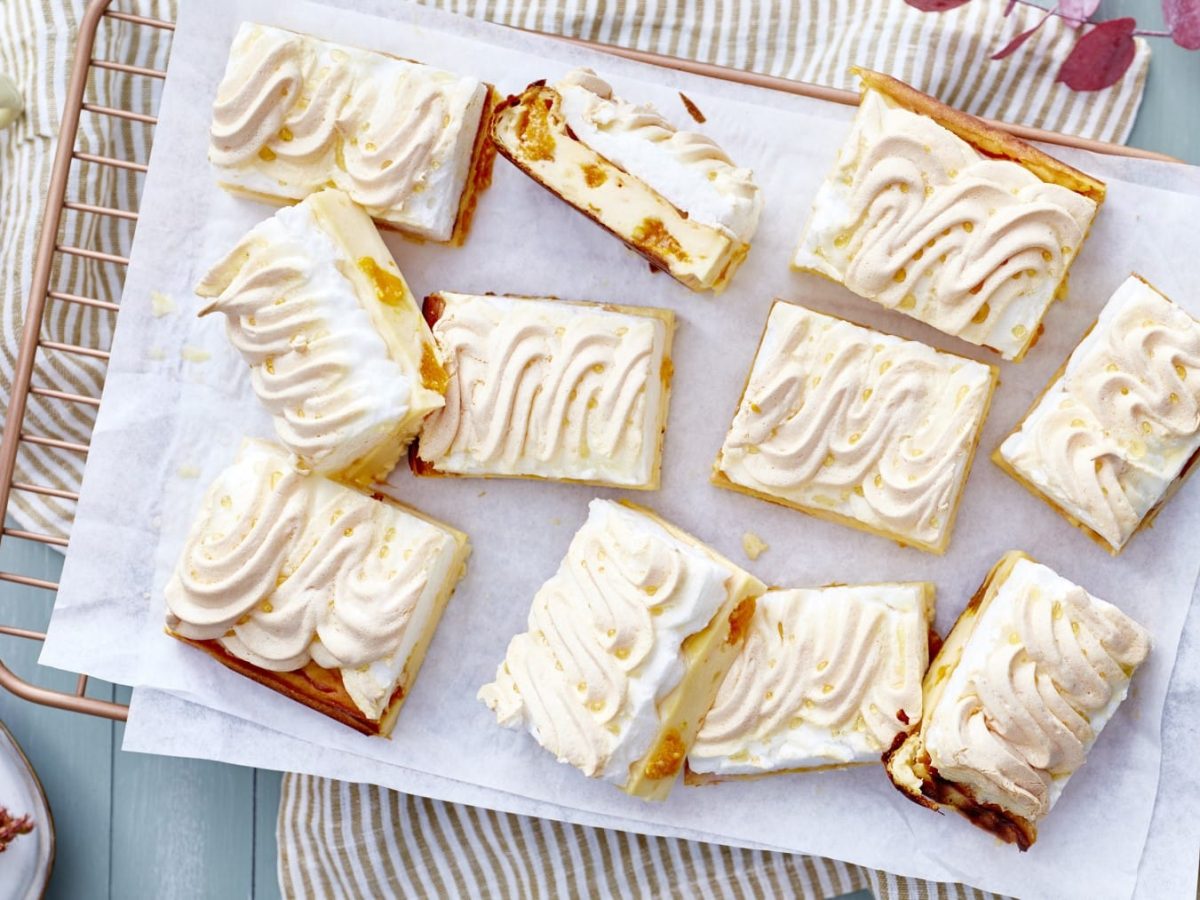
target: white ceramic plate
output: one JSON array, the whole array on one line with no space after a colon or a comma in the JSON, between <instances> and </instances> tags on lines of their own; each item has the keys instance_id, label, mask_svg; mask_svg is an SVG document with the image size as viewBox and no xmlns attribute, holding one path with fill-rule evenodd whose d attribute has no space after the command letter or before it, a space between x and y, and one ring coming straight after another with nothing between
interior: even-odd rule
<instances>
[{"instance_id":1,"label":"white ceramic plate","mask_svg":"<svg viewBox=\"0 0 1200 900\"><path fill-rule=\"evenodd\" d=\"M31 765L9 731L0 722L0 803L14 816L29 815L35 824L32 832L16 837L0 855L0 900L36 900L44 895L53 865L55 849L54 827L50 809L41 785Z\"/></svg>"}]
</instances>

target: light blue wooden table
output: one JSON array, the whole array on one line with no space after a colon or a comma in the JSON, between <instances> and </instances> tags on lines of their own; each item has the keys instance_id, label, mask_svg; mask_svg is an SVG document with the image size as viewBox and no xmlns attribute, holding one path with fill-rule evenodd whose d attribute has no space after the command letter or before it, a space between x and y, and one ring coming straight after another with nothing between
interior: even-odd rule
<instances>
[{"instance_id":1,"label":"light blue wooden table","mask_svg":"<svg viewBox=\"0 0 1200 900\"><path fill-rule=\"evenodd\" d=\"M58 858L49 894L50 898L134 900L141 898L277 898L275 824L281 777L276 773L210 763L121 753L123 725L30 705L0 691L0 719L10 728L38 771L52 805L58 836ZM1200 164L1200 53L1189 53L1157 40L1146 96L1130 143ZM50 615L45 591L0 585L0 622L42 629ZM45 547L7 540L0 548L0 568L58 581L61 557ZM1157 0L1110 0L1102 6L1102 16L1131 14L1149 29L1160 26ZM0 637L0 658L24 677L35 676L35 648L24 642ZM35 677L48 686L70 691L75 683L72 675L42 672ZM127 702L128 690L95 683L89 691L96 696Z\"/></svg>"}]
</instances>

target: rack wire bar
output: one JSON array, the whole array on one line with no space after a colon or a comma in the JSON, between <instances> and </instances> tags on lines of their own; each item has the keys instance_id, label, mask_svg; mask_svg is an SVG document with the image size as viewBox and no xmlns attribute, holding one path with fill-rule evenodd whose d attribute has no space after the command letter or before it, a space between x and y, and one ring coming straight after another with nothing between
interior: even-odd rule
<instances>
[{"instance_id":1,"label":"rack wire bar","mask_svg":"<svg viewBox=\"0 0 1200 900\"><path fill-rule=\"evenodd\" d=\"M148 162L98 155L76 146L82 112L153 126L159 121L154 115L84 101L89 78L95 69L162 81L166 71L95 57L98 24L105 19L131 26L174 32L175 23L110 8L115 0L91 0L82 17L40 231L19 350L15 364L6 425L0 437L0 510L7 510L13 492L27 492L77 502L77 493L14 479L18 447L23 444L88 456L89 443L42 436L26 430L25 416L29 395L99 408L101 399L37 386L33 382L38 350L71 353L106 361L110 354L103 348L41 339L43 316L50 300L119 313L119 303L74 293L51 284L60 254L126 267L129 258L90 247L60 245L57 235L64 211L138 222L138 210L103 206L66 196L73 161L137 173L148 172ZM659 66L845 105L856 105L859 97L853 93L720 66L556 35L564 42ZM22 678L0 660L0 687L32 703L124 721L127 706L87 695L88 676L79 675L73 691L54 691ZM1176 161L1161 154L1023 127L992 123L1022 138L1121 156ZM22 573L0 570L0 582L57 593L58 583ZM31 541L66 548L68 539L13 527L0 529L0 538ZM0 635L20 640L43 641L45 633L0 623Z\"/></svg>"}]
</instances>

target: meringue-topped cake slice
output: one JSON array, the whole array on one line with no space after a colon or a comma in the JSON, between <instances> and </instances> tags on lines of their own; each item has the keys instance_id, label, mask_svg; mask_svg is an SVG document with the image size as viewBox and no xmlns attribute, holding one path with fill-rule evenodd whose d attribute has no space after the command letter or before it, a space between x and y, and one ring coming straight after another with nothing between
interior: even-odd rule
<instances>
[{"instance_id":1,"label":"meringue-topped cake slice","mask_svg":"<svg viewBox=\"0 0 1200 900\"><path fill-rule=\"evenodd\" d=\"M827 277L865 298L917 319L946 333L996 351L1005 359L1020 360L1038 339L1044 314L1055 297L1065 293L1069 268L1079 252L1105 194L1105 185L1022 141L883 74L858 69L863 85L861 104L833 168L819 188L793 260L793 267Z\"/></svg>"},{"instance_id":2,"label":"meringue-topped cake slice","mask_svg":"<svg viewBox=\"0 0 1200 900\"><path fill-rule=\"evenodd\" d=\"M427 418L409 459L415 473L422 475L543 478L640 489L657 489L671 375L671 344L675 318L670 310L551 299L442 292L427 297L423 307L450 374L445 406Z\"/></svg>"},{"instance_id":3,"label":"meringue-topped cake slice","mask_svg":"<svg viewBox=\"0 0 1200 900\"><path fill-rule=\"evenodd\" d=\"M946 550L997 379L996 368L784 301L774 302L739 405L713 469L712 483L939 554Z\"/></svg>"},{"instance_id":4,"label":"meringue-topped cake slice","mask_svg":"<svg viewBox=\"0 0 1200 900\"><path fill-rule=\"evenodd\" d=\"M558 570L534 596L526 630L513 638L493 681L478 692L503 726L528 730L555 758L644 799L664 800L677 778L700 723L740 645L756 598L766 589L759 581L689 535L642 508L596 499Z\"/></svg>"},{"instance_id":5,"label":"meringue-topped cake slice","mask_svg":"<svg viewBox=\"0 0 1200 900\"><path fill-rule=\"evenodd\" d=\"M464 238L478 193L489 183L494 152L488 138L494 91L481 81L382 53L345 46L279 28L247 22L239 27L213 107L209 155L223 188L275 203L295 202L329 185L344 191L382 225L422 238L442 242Z\"/></svg>"},{"instance_id":6,"label":"meringue-topped cake slice","mask_svg":"<svg viewBox=\"0 0 1200 900\"><path fill-rule=\"evenodd\" d=\"M635 105L616 97L610 85L589 69L577 69L552 86L539 81L501 105L493 122L493 135L498 151L543 186L623 240L630 247L687 286L698 291L722 289L745 258L757 227L763 199L749 169L739 168L713 140L696 132L678 130L650 105Z\"/></svg>"},{"instance_id":7,"label":"meringue-topped cake slice","mask_svg":"<svg viewBox=\"0 0 1200 900\"><path fill-rule=\"evenodd\" d=\"M929 669L923 684L924 714L919 727L898 738L885 757L885 767L895 786L916 803L935 810L945 805L965 815L973 824L1026 851L1036 840L1039 822L1047 815L1130 690L1130 680L1150 651L1148 632L1126 614L1019 551L1010 551L997 563L957 621ZM1093 815L1114 814L1093 797Z\"/></svg>"},{"instance_id":8,"label":"meringue-topped cake slice","mask_svg":"<svg viewBox=\"0 0 1200 900\"><path fill-rule=\"evenodd\" d=\"M688 758L687 783L691 784L880 762L882 753L921 719L922 707L921 683L928 663L935 588L930 582L830 586L812 589L771 589L759 598L742 648L707 715Z\"/></svg>"},{"instance_id":9,"label":"meringue-topped cake slice","mask_svg":"<svg viewBox=\"0 0 1200 900\"><path fill-rule=\"evenodd\" d=\"M246 440L235 462L219 475L207 492L166 590L168 633L207 652L228 667L364 733L388 735L411 689L447 600L462 575L470 548L465 535L385 498L366 495L319 476L298 474L283 449L261 441Z\"/></svg>"},{"instance_id":10,"label":"meringue-topped cake slice","mask_svg":"<svg viewBox=\"0 0 1200 900\"><path fill-rule=\"evenodd\" d=\"M429 412L441 407L448 380L435 342L417 303L371 219L342 192L330 189L315 194L294 207L285 207L250 231L197 285L197 294L212 301L200 313L224 313L229 339L251 367L251 386L273 417L278 439L295 454L300 468L362 484L387 476Z\"/></svg>"},{"instance_id":11,"label":"meringue-topped cake slice","mask_svg":"<svg viewBox=\"0 0 1200 900\"><path fill-rule=\"evenodd\" d=\"M1097 320L1020 423L992 455L998 465L1114 555L1155 516L1200 460L1200 321L1135 275L1131 275L1110 298Z\"/></svg>"}]
</instances>

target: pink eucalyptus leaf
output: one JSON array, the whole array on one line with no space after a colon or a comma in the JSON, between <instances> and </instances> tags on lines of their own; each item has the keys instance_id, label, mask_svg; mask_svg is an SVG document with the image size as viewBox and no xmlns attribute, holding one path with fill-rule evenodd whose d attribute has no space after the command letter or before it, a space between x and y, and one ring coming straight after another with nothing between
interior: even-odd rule
<instances>
[{"instance_id":1,"label":"pink eucalyptus leaf","mask_svg":"<svg viewBox=\"0 0 1200 900\"><path fill-rule=\"evenodd\" d=\"M1065 19L1076 25L1083 24L1095 13L1100 4L1100 0L1061 0L1058 7L1060 15Z\"/></svg>"},{"instance_id":2,"label":"pink eucalyptus leaf","mask_svg":"<svg viewBox=\"0 0 1200 900\"><path fill-rule=\"evenodd\" d=\"M1165 21L1176 44L1188 50L1200 50L1200 0L1163 0L1162 7Z\"/></svg>"},{"instance_id":3,"label":"pink eucalyptus leaf","mask_svg":"<svg viewBox=\"0 0 1200 900\"><path fill-rule=\"evenodd\" d=\"M1017 4L1017 0L1008 0L1005 6L1003 13L1004 17L1010 16Z\"/></svg>"},{"instance_id":4,"label":"pink eucalyptus leaf","mask_svg":"<svg viewBox=\"0 0 1200 900\"><path fill-rule=\"evenodd\" d=\"M1004 59L1016 52L1019 48L1041 28L1049 18L1051 13L1047 12L1034 26L1018 34L1001 49L989 58L996 61Z\"/></svg>"},{"instance_id":5,"label":"pink eucalyptus leaf","mask_svg":"<svg viewBox=\"0 0 1200 900\"><path fill-rule=\"evenodd\" d=\"M1136 50L1133 34L1136 24L1134 19L1126 17L1105 21L1095 26L1082 36L1064 62L1056 79L1076 91L1097 91L1112 86L1124 75L1134 60Z\"/></svg>"},{"instance_id":6,"label":"pink eucalyptus leaf","mask_svg":"<svg viewBox=\"0 0 1200 900\"><path fill-rule=\"evenodd\" d=\"M946 12L964 5L970 0L904 0L908 5L921 11L926 12Z\"/></svg>"}]
</instances>

